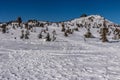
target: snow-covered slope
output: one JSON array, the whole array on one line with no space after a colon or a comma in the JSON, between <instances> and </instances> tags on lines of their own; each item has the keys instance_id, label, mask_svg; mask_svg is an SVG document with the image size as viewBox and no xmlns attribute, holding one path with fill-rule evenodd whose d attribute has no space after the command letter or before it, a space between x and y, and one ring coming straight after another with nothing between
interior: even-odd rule
<instances>
[{"instance_id":1,"label":"snow-covered slope","mask_svg":"<svg viewBox=\"0 0 120 80\"><path fill-rule=\"evenodd\" d=\"M73 34L69 34L68 37L64 37L64 32L61 32L62 26L61 28L61 23L50 23L49 26L46 22L44 27L33 27L32 32L29 29L30 32L29 39L20 39L21 34L21 30L22 30L27 31L24 27L21 29L21 27L14 26L14 30L12 25L8 25L8 33L4 33L0 32L0 80L119 80L120 78L120 53L119 55L120 49L120 44L119 40L113 40L112 37L114 35L108 36L109 42L103 43L100 39L99 41L100 35L98 31L101 28L97 28L98 24L103 24L104 18L98 15L91 15L91 16L75 19L71 21L64 22L66 28L68 27L71 29L76 28L78 23L83 25L82 29L80 26L79 31L74 31L74 33ZM86 32L85 24L87 24L90 23L91 25L91 33L96 37L94 38L84 38L84 35ZM56 33L56 36L55 34L56 40L54 41L46 42L44 38L45 38L48 32L50 33L50 37L52 38L52 33L55 29ZM48 29L47 33L42 33L43 37L42 39L38 39L38 35L42 30L46 30L47 27ZM111 27L115 28L112 22L106 20L110 26L111 31L112 31ZM87 19L91 17L94 18L92 22Z\"/></svg>"}]
</instances>

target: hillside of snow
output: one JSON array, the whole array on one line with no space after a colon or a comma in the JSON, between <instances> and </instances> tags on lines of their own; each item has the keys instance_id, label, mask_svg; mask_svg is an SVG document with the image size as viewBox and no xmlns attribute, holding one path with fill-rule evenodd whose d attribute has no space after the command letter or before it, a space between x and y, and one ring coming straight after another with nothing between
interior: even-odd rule
<instances>
[{"instance_id":1,"label":"hillside of snow","mask_svg":"<svg viewBox=\"0 0 120 80\"><path fill-rule=\"evenodd\" d=\"M0 80L120 80L120 44L120 40L118 39L113 39L114 33L113 35L115 28L120 29L115 24L104 18L98 15L90 15L92 16L84 17L65 22L57 23L53 23L41 22L39 23L44 24L44 27L39 27L34 24L38 24L30 21L29 26L34 26L33 28L29 30L24 27L26 26L22 23L20 27L17 26L19 25L9 24L5 27L7 27L6 33L3 33L1 27L0 36ZM109 41L107 42L102 42L100 39L100 29L103 25L104 20L106 20L106 24L109 29L110 35L106 35ZM62 24L64 24L65 28L69 28L71 29L78 28L78 31L74 30L74 32L66 37L64 36L64 32L61 31L62 27ZM21 31L25 31L23 32L29 31L29 39L25 39L25 38L21 39ZM85 39L84 34L86 34L88 28L90 28L90 31L94 37L95 38L86 38ZM45 41L48 32L50 35L51 40L53 40L53 31L56 31L55 37L55 41ZM38 36L41 32L42 31L42 37L43 38L39 39ZM99 26L102 25L101 27Z\"/></svg>"}]
</instances>

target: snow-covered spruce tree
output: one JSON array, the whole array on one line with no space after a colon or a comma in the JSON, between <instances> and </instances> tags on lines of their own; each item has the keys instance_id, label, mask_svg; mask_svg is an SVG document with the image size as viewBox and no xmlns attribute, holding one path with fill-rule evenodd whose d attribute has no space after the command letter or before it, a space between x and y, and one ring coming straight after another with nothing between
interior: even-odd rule
<instances>
[{"instance_id":1,"label":"snow-covered spruce tree","mask_svg":"<svg viewBox=\"0 0 120 80\"><path fill-rule=\"evenodd\" d=\"M65 30L64 35L66 37L68 37L68 34Z\"/></svg>"},{"instance_id":2,"label":"snow-covered spruce tree","mask_svg":"<svg viewBox=\"0 0 120 80\"><path fill-rule=\"evenodd\" d=\"M57 27L59 27L59 23L55 23L57 24Z\"/></svg>"},{"instance_id":3,"label":"snow-covered spruce tree","mask_svg":"<svg viewBox=\"0 0 120 80\"><path fill-rule=\"evenodd\" d=\"M40 23L40 27L44 27L44 24L42 23Z\"/></svg>"},{"instance_id":4,"label":"snow-covered spruce tree","mask_svg":"<svg viewBox=\"0 0 120 80\"><path fill-rule=\"evenodd\" d=\"M32 25L28 25L29 30L32 32L33 32L33 26Z\"/></svg>"},{"instance_id":5,"label":"snow-covered spruce tree","mask_svg":"<svg viewBox=\"0 0 120 80\"><path fill-rule=\"evenodd\" d=\"M53 35L52 40L53 41L57 40L56 39L55 35Z\"/></svg>"},{"instance_id":6,"label":"snow-covered spruce tree","mask_svg":"<svg viewBox=\"0 0 120 80\"><path fill-rule=\"evenodd\" d=\"M119 39L120 39L120 30L116 28L113 33L114 35L113 39L116 39L114 40Z\"/></svg>"},{"instance_id":7,"label":"snow-covered spruce tree","mask_svg":"<svg viewBox=\"0 0 120 80\"><path fill-rule=\"evenodd\" d=\"M104 19L103 26L100 31L101 34L101 38L99 38L103 41L101 42L108 42L107 36L108 30L105 20Z\"/></svg>"},{"instance_id":8,"label":"snow-covered spruce tree","mask_svg":"<svg viewBox=\"0 0 120 80\"><path fill-rule=\"evenodd\" d=\"M28 23L25 23L25 29L30 29L28 27Z\"/></svg>"},{"instance_id":9,"label":"snow-covered spruce tree","mask_svg":"<svg viewBox=\"0 0 120 80\"><path fill-rule=\"evenodd\" d=\"M6 28L6 33L9 33L9 28Z\"/></svg>"},{"instance_id":10,"label":"snow-covered spruce tree","mask_svg":"<svg viewBox=\"0 0 120 80\"><path fill-rule=\"evenodd\" d=\"M84 34L84 37L87 38L94 38L94 37L90 31L91 25L86 23L85 22L85 27L87 30L86 34Z\"/></svg>"},{"instance_id":11,"label":"snow-covered spruce tree","mask_svg":"<svg viewBox=\"0 0 120 80\"><path fill-rule=\"evenodd\" d=\"M46 25L46 31L48 31L48 27Z\"/></svg>"},{"instance_id":12,"label":"snow-covered spruce tree","mask_svg":"<svg viewBox=\"0 0 120 80\"><path fill-rule=\"evenodd\" d=\"M36 26L33 26L33 32L36 32Z\"/></svg>"},{"instance_id":13,"label":"snow-covered spruce tree","mask_svg":"<svg viewBox=\"0 0 120 80\"><path fill-rule=\"evenodd\" d=\"M51 41L50 34L48 33L47 32L46 41Z\"/></svg>"},{"instance_id":14,"label":"snow-covered spruce tree","mask_svg":"<svg viewBox=\"0 0 120 80\"><path fill-rule=\"evenodd\" d=\"M94 20L94 17L92 16L87 19L91 22L95 21Z\"/></svg>"},{"instance_id":15,"label":"snow-covered spruce tree","mask_svg":"<svg viewBox=\"0 0 120 80\"><path fill-rule=\"evenodd\" d=\"M57 35L55 28L52 32L53 35Z\"/></svg>"},{"instance_id":16,"label":"snow-covered spruce tree","mask_svg":"<svg viewBox=\"0 0 120 80\"><path fill-rule=\"evenodd\" d=\"M68 29L64 32L71 34L69 33L71 32L69 27L66 28Z\"/></svg>"},{"instance_id":17,"label":"snow-covered spruce tree","mask_svg":"<svg viewBox=\"0 0 120 80\"><path fill-rule=\"evenodd\" d=\"M76 31L79 31L78 27L77 27L73 29Z\"/></svg>"},{"instance_id":18,"label":"snow-covered spruce tree","mask_svg":"<svg viewBox=\"0 0 120 80\"><path fill-rule=\"evenodd\" d=\"M28 35L29 37L29 33L28 29L25 33L25 39L29 39L29 38Z\"/></svg>"},{"instance_id":19,"label":"snow-covered spruce tree","mask_svg":"<svg viewBox=\"0 0 120 80\"><path fill-rule=\"evenodd\" d=\"M25 37L24 33L24 29L23 31L22 29L20 38L23 39Z\"/></svg>"},{"instance_id":20,"label":"snow-covered spruce tree","mask_svg":"<svg viewBox=\"0 0 120 80\"><path fill-rule=\"evenodd\" d=\"M80 24L76 24L76 26L80 28L81 27Z\"/></svg>"},{"instance_id":21,"label":"snow-covered spruce tree","mask_svg":"<svg viewBox=\"0 0 120 80\"><path fill-rule=\"evenodd\" d=\"M76 23L77 27L82 28L83 28L83 24L77 24Z\"/></svg>"},{"instance_id":22,"label":"snow-covered spruce tree","mask_svg":"<svg viewBox=\"0 0 120 80\"><path fill-rule=\"evenodd\" d=\"M28 35L30 35L30 32L27 28L26 33Z\"/></svg>"},{"instance_id":23,"label":"snow-covered spruce tree","mask_svg":"<svg viewBox=\"0 0 120 80\"><path fill-rule=\"evenodd\" d=\"M42 31L45 33L47 33L47 31L45 30Z\"/></svg>"},{"instance_id":24,"label":"snow-covered spruce tree","mask_svg":"<svg viewBox=\"0 0 120 80\"><path fill-rule=\"evenodd\" d=\"M69 29L70 33L69 31L69 34L73 34L73 33L72 29Z\"/></svg>"},{"instance_id":25,"label":"snow-covered spruce tree","mask_svg":"<svg viewBox=\"0 0 120 80\"><path fill-rule=\"evenodd\" d=\"M41 39L42 39L42 31L38 34L38 38Z\"/></svg>"},{"instance_id":26,"label":"snow-covered spruce tree","mask_svg":"<svg viewBox=\"0 0 120 80\"><path fill-rule=\"evenodd\" d=\"M90 27L89 29L88 27L87 32L84 36L86 38L94 38L94 37L90 31Z\"/></svg>"},{"instance_id":27,"label":"snow-covered spruce tree","mask_svg":"<svg viewBox=\"0 0 120 80\"><path fill-rule=\"evenodd\" d=\"M87 14L83 14L79 17L87 17Z\"/></svg>"},{"instance_id":28,"label":"snow-covered spruce tree","mask_svg":"<svg viewBox=\"0 0 120 80\"><path fill-rule=\"evenodd\" d=\"M66 25L62 24L62 30L60 31L65 32L66 28L65 30L65 26Z\"/></svg>"},{"instance_id":29,"label":"snow-covered spruce tree","mask_svg":"<svg viewBox=\"0 0 120 80\"><path fill-rule=\"evenodd\" d=\"M52 32L53 38L52 36L52 41L55 41L56 39L55 34L56 36L56 31L54 29Z\"/></svg>"},{"instance_id":30,"label":"snow-covered spruce tree","mask_svg":"<svg viewBox=\"0 0 120 80\"><path fill-rule=\"evenodd\" d=\"M74 29L71 29L71 34L75 33L74 32Z\"/></svg>"},{"instance_id":31,"label":"snow-covered spruce tree","mask_svg":"<svg viewBox=\"0 0 120 80\"><path fill-rule=\"evenodd\" d=\"M119 40L120 38L120 30L117 35L118 37Z\"/></svg>"},{"instance_id":32,"label":"snow-covered spruce tree","mask_svg":"<svg viewBox=\"0 0 120 80\"><path fill-rule=\"evenodd\" d=\"M14 25L11 27L14 29L16 29Z\"/></svg>"},{"instance_id":33,"label":"snow-covered spruce tree","mask_svg":"<svg viewBox=\"0 0 120 80\"><path fill-rule=\"evenodd\" d=\"M2 25L2 33L6 33L6 25Z\"/></svg>"}]
</instances>

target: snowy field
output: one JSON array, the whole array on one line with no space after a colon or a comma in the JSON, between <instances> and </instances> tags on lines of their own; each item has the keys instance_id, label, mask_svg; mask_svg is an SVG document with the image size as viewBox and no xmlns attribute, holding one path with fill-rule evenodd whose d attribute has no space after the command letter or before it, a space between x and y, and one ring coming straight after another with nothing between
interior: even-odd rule
<instances>
[{"instance_id":1,"label":"snowy field","mask_svg":"<svg viewBox=\"0 0 120 80\"><path fill-rule=\"evenodd\" d=\"M98 39L100 38L87 39L84 42L83 33L85 31L81 30L66 38L62 36L63 34L60 30L62 29L50 26L50 29L56 29L58 32L56 41L52 42L46 42L37 38L37 32L39 33L39 31L35 32L31 33L30 37L31 38L27 40L23 40L19 39L19 37L20 29L16 30L14 30L10 31L15 33L15 34L11 36L11 33L7 34L4 34L0 33L0 80L120 80L120 44L119 40L117 41L110 40L110 42L104 43L103 43ZM18 37L15 40L14 37Z\"/></svg>"}]
</instances>

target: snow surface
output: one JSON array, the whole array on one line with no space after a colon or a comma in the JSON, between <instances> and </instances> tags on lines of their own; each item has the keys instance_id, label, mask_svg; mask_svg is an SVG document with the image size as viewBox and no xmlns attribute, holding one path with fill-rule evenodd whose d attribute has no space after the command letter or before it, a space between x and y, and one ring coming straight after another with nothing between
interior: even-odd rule
<instances>
[{"instance_id":1,"label":"snow surface","mask_svg":"<svg viewBox=\"0 0 120 80\"><path fill-rule=\"evenodd\" d=\"M97 29L92 29L92 32L96 38L91 39L86 39L86 41L84 41L84 39L83 35L86 31L84 28L79 30L78 32L73 32L75 33L68 36L70 37L65 37L63 36L63 32L61 32L61 27L58 27L54 24L50 26L48 26L50 32L55 29L57 32L56 41L52 42L46 42L43 40L37 38L37 36L41 30L43 28L36 28L36 32L31 32L30 35L30 39L26 40L24 40L20 39L21 31L20 27L15 30L11 28L10 27L9 33L2 34L4 33L0 32L0 80L120 80L120 47L119 43L120 44L119 40L113 40L109 37L110 42L106 43L102 43L98 38L99 34L97 33ZM71 22L76 23L76 20L74 20ZM78 19L77 21L80 22ZM13 38L16 37L16 39ZM95 17L98 18L100 17Z\"/></svg>"}]
</instances>

